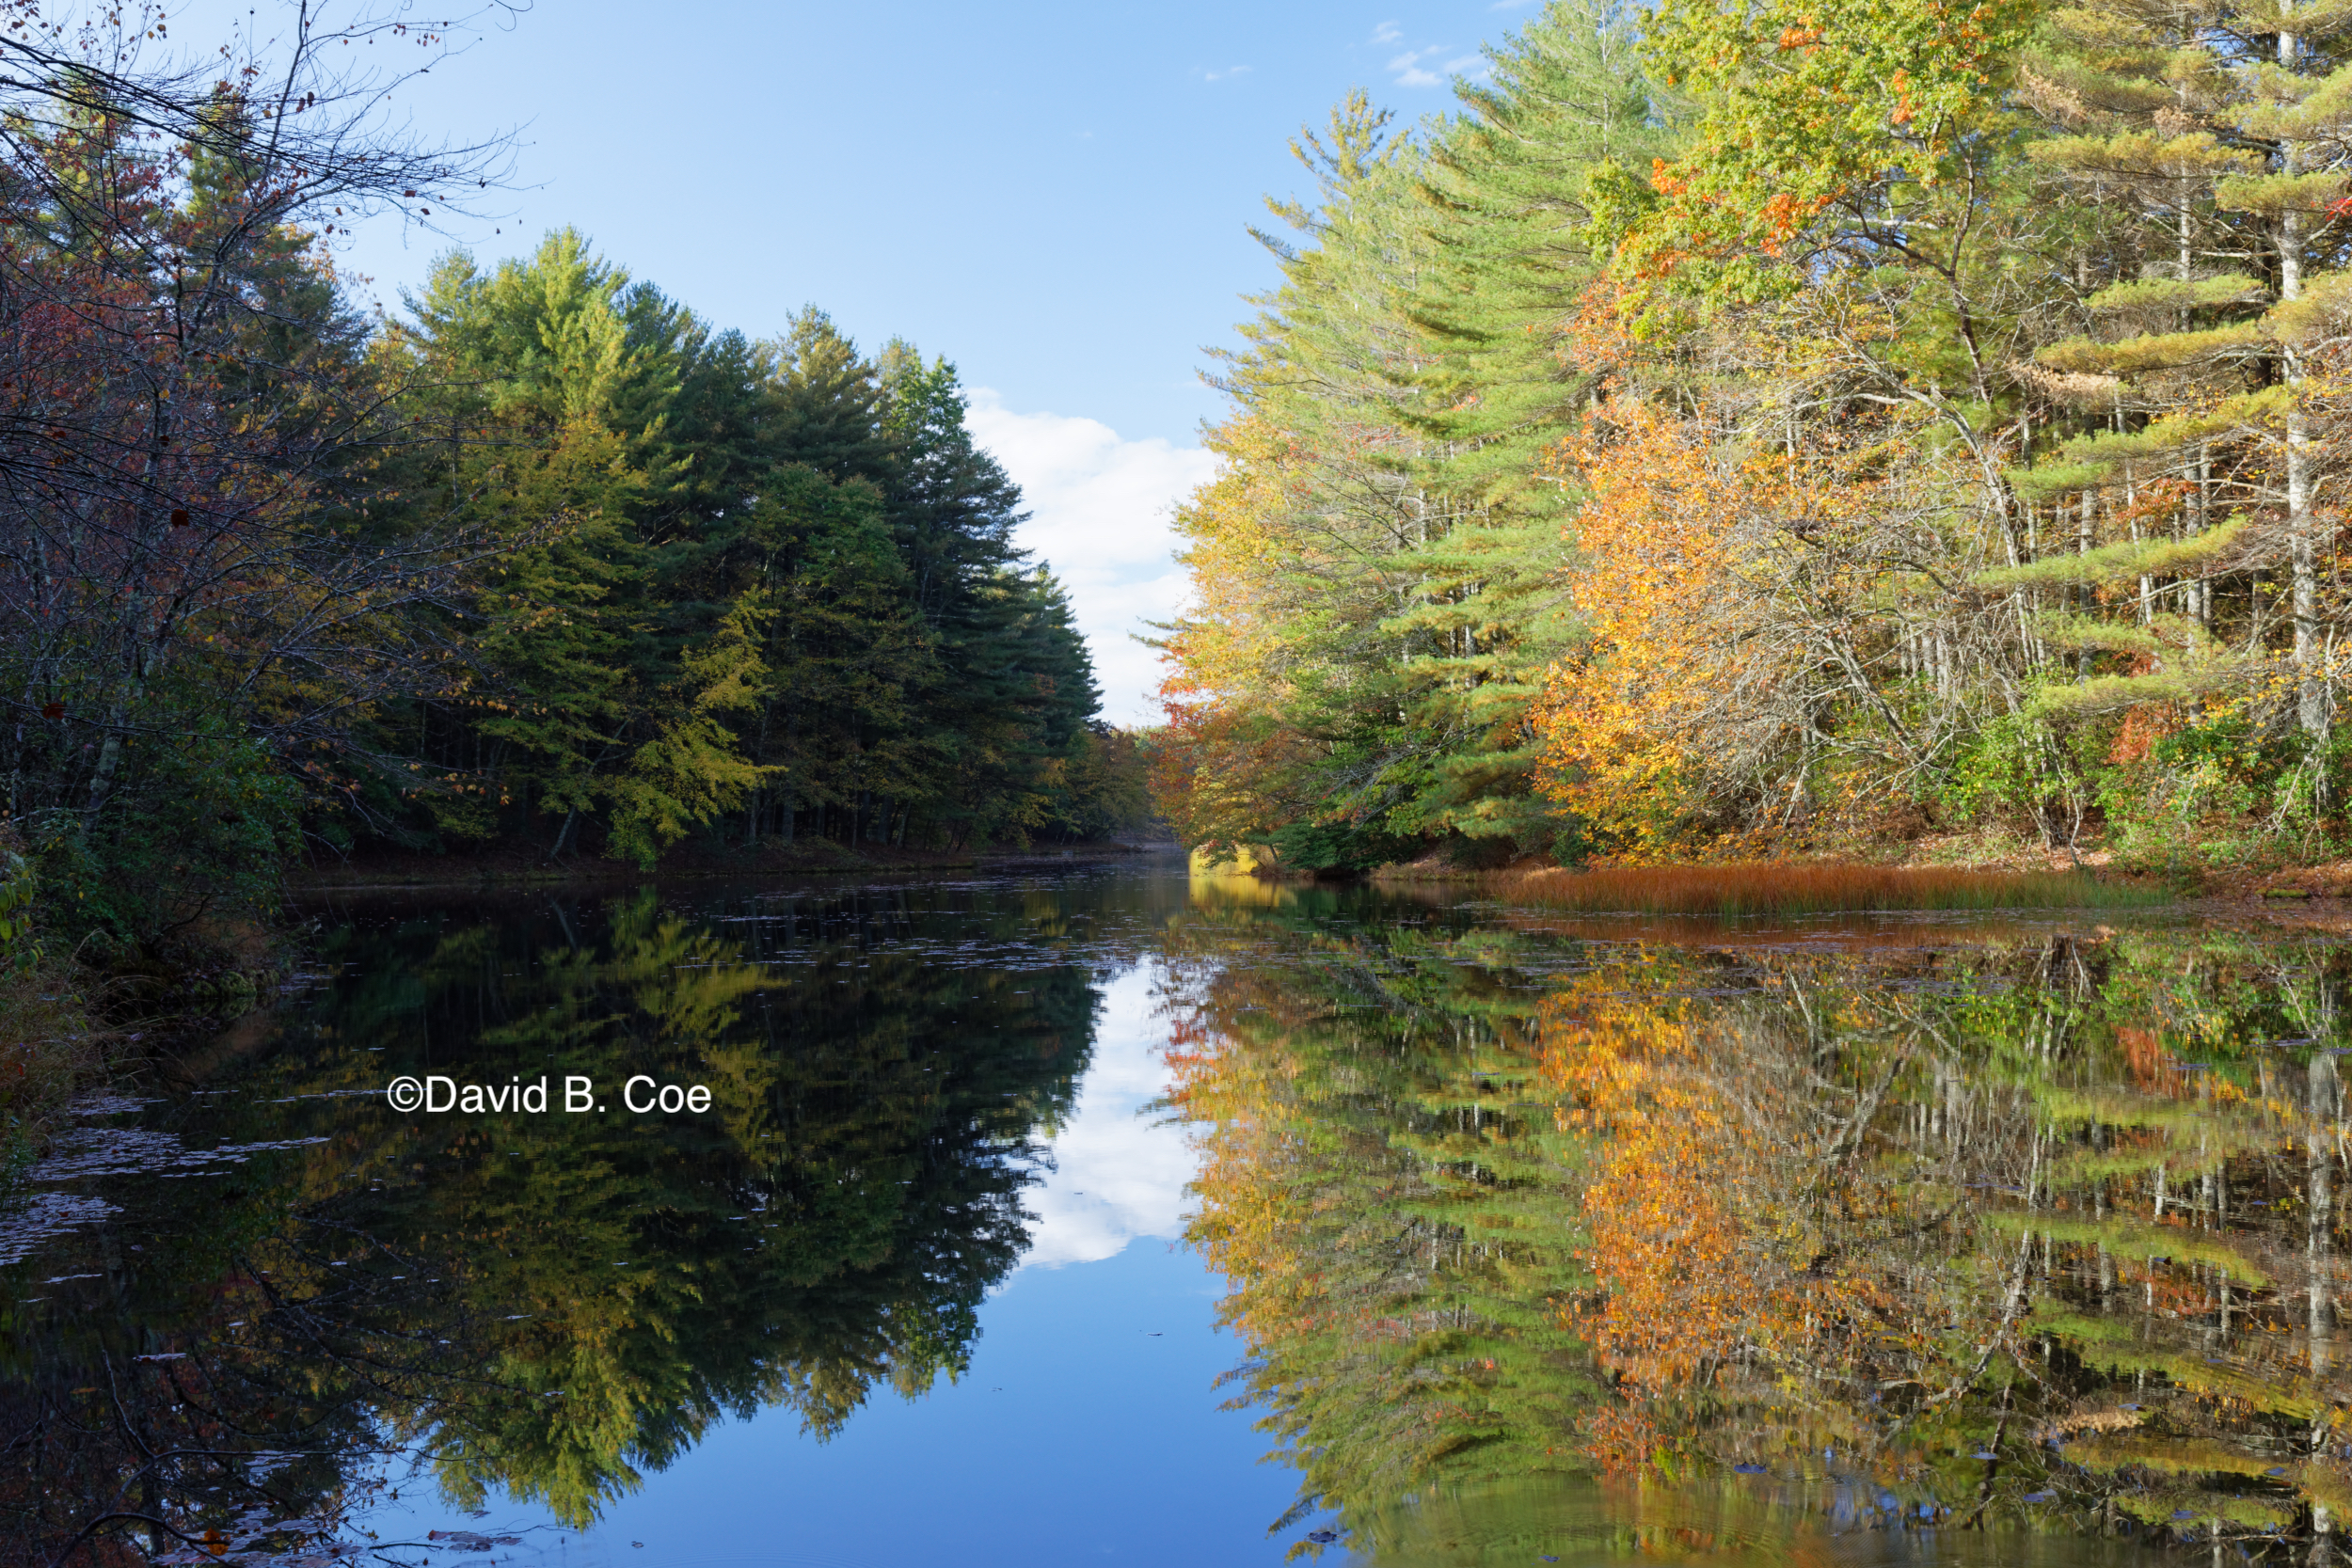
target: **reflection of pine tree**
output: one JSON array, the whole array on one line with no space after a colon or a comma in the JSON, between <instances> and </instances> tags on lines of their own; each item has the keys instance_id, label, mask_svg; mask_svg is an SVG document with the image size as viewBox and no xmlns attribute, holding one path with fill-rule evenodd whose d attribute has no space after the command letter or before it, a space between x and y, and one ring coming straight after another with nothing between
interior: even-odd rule
<instances>
[{"instance_id":1,"label":"reflection of pine tree","mask_svg":"<svg viewBox=\"0 0 2352 1568\"><path fill-rule=\"evenodd\" d=\"M382 1438L431 1454L443 1487L463 1503L502 1489L576 1521L687 1451L718 1418L785 1405L820 1436L839 1429L880 1384L914 1396L966 1366L981 1299L1028 1244L1021 1199L1042 1128L1068 1113L1089 1053L1095 1000L1082 969L1006 974L951 969L860 946L904 911L836 903L745 943L659 905L649 892L608 908L541 906L463 926L434 915L345 945L358 971L248 1083L223 1137L286 1137L284 1095L354 1089L355 1097L313 1101L326 1149L285 1157L245 1204L185 1215L174 1268L140 1299L134 1344L179 1335L246 1385L307 1383L269 1440L307 1446L323 1494ZM484 1084L577 1073L595 1078L606 1113L492 1122L388 1118L372 1090L394 1070L439 1071ZM713 1088L710 1116L640 1119L620 1112L619 1085L634 1072ZM191 1284L260 1268L274 1294L225 1313ZM1053 941L1024 911L1001 918L1006 940ZM136 1465L128 1451L101 1443L92 1464ZM259 1337L222 1336L225 1316L250 1317ZM86 1369L101 1342L57 1359ZM169 1500L189 1518L203 1512L195 1495Z\"/></svg>"},{"instance_id":2,"label":"reflection of pine tree","mask_svg":"<svg viewBox=\"0 0 2352 1568\"><path fill-rule=\"evenodd\" d=\"M1243 1376L1306 1472L1304 1501L1337 1506L1379 1546L1435 1528L1391 1500L1428 1482L1492 1485L1503 1513L1532 1506L1531 1478L1592 1465L1686 1476L1693 1465L1761 1466L1823 1512L1856 1470L1911 1514L2072 1529L2132 1519L2200 1540L2323 1527L2352 1491L2328 1449L2341 1379L2333 1348L2334 1212L2342 1098L2330 1054L2267 1042L2334 1038L2342 957L2180 935L1870 958L1639 951L1534 992L1512 967L1524 951L1399 931L1379 938L1311 939L1200 982L1182 1021L1180 1102L1209 1126L1196 1239L1235 1281L1227 1310L1252 1346Z\"/></svg>"},{"instance_id":3,"label":"reflection of pine tree","mask_svg":"<svg viewBox=\"0 0 2352 1568\"><path fill-rule=\"evenodd\" d=\"M1175 1103L1205 1126L1200 1213L1187 1234L1234 1283L1222 1315L1248 1339L1251 1361L1237 1374L1305 1473L1300 1507L1367 1508L1431 1476L1565 1470L1577 1463L1565 1434L1599 1392L1589 1361L1557 1305L1591 1283L1578 1260L1572 1191L1579 1140L1558 1129L1539 1089L1532 998L1507 975L1462 965L1465 947L1400 931L1353 943L1301 942L1300 962L1234 965L1200 983L1179 1013ZM1215 955L1226 934L1212 925L1197 935L1203 955Z\"/></svg>"}]
</instances>

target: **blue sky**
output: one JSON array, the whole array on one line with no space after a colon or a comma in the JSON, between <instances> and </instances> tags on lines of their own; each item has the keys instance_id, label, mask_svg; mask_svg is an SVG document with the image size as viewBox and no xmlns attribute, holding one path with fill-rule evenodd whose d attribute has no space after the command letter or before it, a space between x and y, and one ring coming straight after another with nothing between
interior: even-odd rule
<instances>
[{"instance_id":1,"label":"blue sky","mask_svg":"<svg viewBox=\"0 0 2352 1568\"><path fill-rule=\"evenodd\" d=\"M1168 557L1167 507L1211 470L1196 438L1220 400L1199 381L1203 345L1229 342L1246 294L1274 281L1272 261L1243 229L1264 218L1263 196L1308 193L1286 142L1357 85L1408 120L1452 106L1449 77L1479 69L1478 48L1530 15L1529 2L1198 0L1184 3L617 4L600 0L541 0L405 90L417 124L464 139L514 129L516 141L512 216L437 237L381 222L361 230L344 260L391 307L453 237L489 260L522 249L556 224L578 225L610 256L718 323L765 336L803 304L818 304L868 348L898 334L955 361L978 395L975 423L1029 494L1038 516L1025 540L1071 581L1115 721L1150 719L1151 656L1125 634L1173 610L1182 583ZM203 0L176 14L174 36L185 45L212 41L230 8ZM266 33L269 0L250 0Z\"/></svg>"}]
</instances>

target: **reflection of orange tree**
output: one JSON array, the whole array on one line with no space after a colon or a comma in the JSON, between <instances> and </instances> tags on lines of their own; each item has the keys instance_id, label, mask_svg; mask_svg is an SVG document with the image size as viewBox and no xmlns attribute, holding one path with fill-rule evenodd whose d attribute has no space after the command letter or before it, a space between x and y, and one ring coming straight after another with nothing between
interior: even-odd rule
<instances>
[{"instance_id":1,"label":"reflection of orange tree","mask_svg":"<svg viewBox=\"0 0 2352 1568\"><path fill-rule=\"evenodd\" d=\"M1673 1467L1686 1453L1798 1468L1827 1445L1880 1483L1966 1516L2036 1496L2048 1521L2242 1539L2298 1527L2324 1540L2352 1484L2330 1458L2345 1394L2334 1369L2335 1187L2344 1156L2333 1056L2262 1050L2291 1029L2336 1035L2344 965L2338 956L2157 934L2094 945L2057 941L2005 956L1859 964L1761 954L1727 978L1685 957L1646 955L1564 986L1546 1004L1543 1070L1566 1101L1564 1123L1599 1136L1584 1207L1601 1293L1578 1308L1625 1401L1587 1422L1587 1450L1604 1465Z\"/></svg>"},{"instance_id":2,"label":"reflection of orange tree","mask_svg":"<svg viewBox=\"0 0 2352 1568\"><path fill-rule=\"evenodd\" d=\"M2341 952L2159 930L2104 939L1840 955L1627 947L1530 1001L1504 935L1363 935L1309 943L1284 962L1262 941L1185 993L1175 1061L1178 1103L1204 1131L1197 1240L1235 1282L1226 1313L1249 1338L1248 1386L1319 1495L1375 1548L1403 1515L1381 1504L1425 1482L1587 1466L1682 1474L1698 1465L1759 1465L1786 1481L1853 1478L1943 1518L2061 1528L2156 1528L2201 1541L2332 1533L2352 1478L2331 1454L2349 1403L2334 1322L2342 1101L2328 1043L2343 1040L2352 967Z\"/></svg>"},{"instance_id":3,"label":"reflection of orange tree","mask_svg":"<svg viewBox=\"0 0 2352 1568\"><path fill-rule=\"evenodd\" d=\"M1974 1232L1951 1176L1883 1136L1886 1115L1919 1076L1921 1021L1896 991L1834 988L1801 964L1768 965L1744 998L1696 1002L1677 993L1692 978L1683 963L1645 958L1588 974L1553 992L1545 1003L1543 1072L1564 1094L1563 1124L1601 1135L1583 1202L1592 1267L1605 1289L1575 1309L1627 1403L1588 1422L1588 1452L1606 1465L1636 1465L1689 1449L1750 1458L1765 1417L1777 1427L1770 1449L1881 1444L1887 1418L1899 1417L1908 1442L1951 1438L2002 1419L1983 1407L1987 1386L2022 1353L2016 1286L2005 1257L1963 1244ZM1971 1154L2002 1170L2031 1153L2010 1146L2024 1130L1995 1125Z\"/></svg>"},{"instance_id":4,"label":"reflection of orange tree","mask_svg":"<svg viewBox=\"0 0 2352 1568\"><path fill-rule=\"evenodd\" d=\"M1854 1244L1869 1229L1899 1229L1907 1209L1857 1161L1859 1135L1888 1085L1840 1085L1775 1054L1770 1032L1698 1013L1672 998L1628 991L1628 974L1610 970L1579 980L1547 1000L1545 1073L1576 1101L1563 1119L1607 1132L1584 1199L1595 1269L1610 1290L1589 1315L1600 1352L1621 1374L1649 1387L1692 1383L1761 1354L1818 1355L1867 1318L1883 1333L1897 1307L1876 1273L1885 1259Z\"/></svg>"},{"instance_id":5,"label":"reflection of orange tree","mask_svg":"<svg viewBox=\"0 0 2352 1568\"><path fill-rule=\"evenodd\" d=\"M1547 1075L1563 1087L1580 1092L1585 1104L1562 1118L1608 1132L1584 1197L1594 1270L1610 1289L1589 1316L1597 1347L1609 1364L1645 1386L1687 1382L1740 1352L1757 1327L1751 1317L1759 1301L1758 1258L1746 1244L1744 1219L1733 1207L1751 1183L1742 1178L1748 1147L1726 1128L1722 1104L1691 1059L1689 1028L1645 1006L1578 1006L1581 987L1552 999L1543 1059Z\"/></svg>"}]
</instances>

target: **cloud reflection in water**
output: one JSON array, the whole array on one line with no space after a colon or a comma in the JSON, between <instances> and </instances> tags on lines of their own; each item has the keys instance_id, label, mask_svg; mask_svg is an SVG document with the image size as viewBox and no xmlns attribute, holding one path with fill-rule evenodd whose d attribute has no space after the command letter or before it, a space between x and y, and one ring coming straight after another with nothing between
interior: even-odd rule
<instances>
[{"instance_id":1,"label":"cloud reflection in water","mask_svg":"<svg viewBox=\"0 0 2352 1568\"><path fill-rule=\"evenodd\" d=\"M1198 1156L1183 1129L1146 1110L1164 1092L1166 1022L1155 1012L1152 970L1136 963L1105 983L1092 1059L1079 1093L1075 1113L1051 1145L1057 1169L1027 1195L1027 1206L1039 1216L1020 1268L1093 1261L1115 1256L1138 1237L1175 1239L1182 1233L1185 1185L1193 1179Z\"/></svg>"}]
</instances>

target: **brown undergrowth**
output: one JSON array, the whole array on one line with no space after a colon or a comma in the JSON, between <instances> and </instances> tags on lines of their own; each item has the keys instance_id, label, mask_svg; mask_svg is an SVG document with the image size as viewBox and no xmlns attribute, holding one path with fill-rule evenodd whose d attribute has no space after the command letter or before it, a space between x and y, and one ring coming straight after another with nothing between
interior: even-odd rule
<instances>
[{"instance_id":1,"label":"brown undergrowth","mask_svg":"<svg viewBox=\"0 0 2352 1568\"><path fill-rule=\"evenodd\" d=\"M1845 911L2146 907L2170 901L2171 895L2162 889L2072 872L1994 872L1931 867L1893 867L1837 862L1765 862L1718 864L1611 866L1581 871L1555 868L1497 873L1490 881L1501 897L1533 906L1594 912L1727 916L1833 913Z\"/></svg>"}]
</instances>

